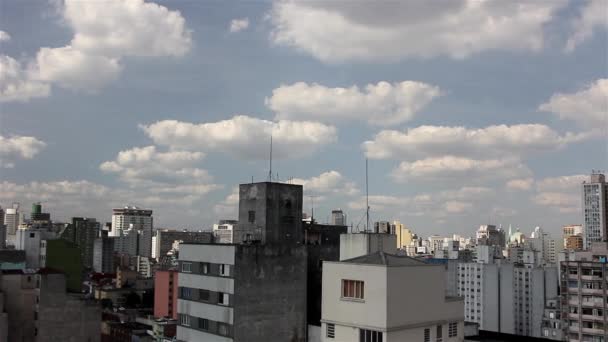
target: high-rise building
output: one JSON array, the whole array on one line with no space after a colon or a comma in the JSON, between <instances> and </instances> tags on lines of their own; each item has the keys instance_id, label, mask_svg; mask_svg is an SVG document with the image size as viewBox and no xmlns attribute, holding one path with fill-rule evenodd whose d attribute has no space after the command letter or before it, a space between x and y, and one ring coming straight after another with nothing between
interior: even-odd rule
<instances>
[{"instance_id":1,"label":"high-rise building","mask_svg":"<svg viewBox=\"0 0 608 342\"><path fill-rule=\"evenodd\" d=\"M332 210L331 215L331 219L330 224L336 226L346 226L346 216L342 210L343 209L335 209L337 210Z\"/></svg>"},{"instance_id":2,"label":"high-rise building","mask_svg":"<svg viewBox=\"0 0 608 342\"><path fill-rule=\"evenodd\" d=\"M608 185L606 184L605 175L594 170L590 177L590 182L584 181L582 185L583 220L584 242L586 249L590 248L592 243L604 241L608 238Z\"/></svg>"},{"instance_id":3,"label":"high-rise building","mask_svg":"<svg viewBox=\"0 0 608 342\"><path fill-rule=\"evenodd\" d=\"M12 208L7 208L5 212L4 221L7 231L7 235L15 235L18 227L20 223L19 206L17 203L14 203Z\"/></svg>"},{"instance_id":4,"label":"high-rise building","mask_svg":"<svg viewBox=\"0 0 608 342\"><path fill-rule=\"evenodd\" d=\"M126 206L126 207L113 209L112 224L112 229L109 236L119 237L130 236L127 242L120 242L115 244L115 248L121 249L125 250L127 254L151 257L152 251L153 219L152 215L153 211L148 209L142 209L132 206Z\"/></svg>"},{"instance_id":5,"label":"high-rise building","mask_svg":"<svg viewBox=\"0 0 608 342\"><path fill-rule=\"evenodd\" d=\"M116 239L108 236L104 234L100 234L102 235L94 241L93 264L93 271L100 273L115 273L114 258L114 243Z\"/></svg>"},{"instance_id":6,"label":"high-rise building","mask_svg":"<svg viewBox=\"0 0 608 342\"><path fill-rule=\"evenodd\" d=\"M582 239L583 230L582 225L576 225L567 225L562 227L563 246L566 247L566 243L567 239L571 236L580 235Z\"/></svg>"},{"instance_id":7,"label":"high-rise building","mask_svg":"<svg viewBox=\"0 0 608 342\"><path fill-rule=\"evenodd\" d=\"M392 232L392 225L387 221L379 221L374 223L374 233L391 234Z\"/></svg>"},{"instance_id":8,"label":"high-rise building","mask_svg":"<svg viewBox=\"0 0 608 342\"><path fill-rule=\"evenodd\" d=\"M6 226L4 223L4 211L0 205L0 249L2 249L6 248L7 232Z\"/></svg>"},{"instance_id":9,"label":"high-rise building","mask_svg":"<svg viewBox=\"0 0 608 342\"><path fill-rule=\"evenodd\" d=\"M97 219L91 218L73 217L71 224L68 224L60 234L61 238L74 243L80 248L84 267L91 268L93 267L94 253L94 240L98 237L101 228L100 223L95 220Z\"/></svg>"},{"instance_id":10,"label":"high-rise building","mask_svg":"<svg viewBox=\"0 0 608 342\"><path fill-rule=\"evenodd\" d=\"M583 238L581 234L577 234L579 235L574 235L568 236L565 240L565 249L573 251L582 251L584 248L584 242Z\"/></svg>"},{"instance_id":11,"label":"high-rise building","mask_svg":"<svg viewBox=\"0 0 608 342\"><path fill-rule=\"evenodd\" d=\"M233 243L233 234L234 228L238 221L234 220L220 220L218 224L213 224L213 229L214 241L217 243Z\"/></svg>"},{"instance_id":12,"label":"high-rise building","mask_svg":"<svg viewBox=\"0 0 608 342\"><path fill-rule=\"evenodd\" d=\"M394 221L392 225L392 229L397 238L397 248L404 249L411 244L413 235L410 229L408 229L405 225L398 221Z\"/></svg>"}]
</instances>

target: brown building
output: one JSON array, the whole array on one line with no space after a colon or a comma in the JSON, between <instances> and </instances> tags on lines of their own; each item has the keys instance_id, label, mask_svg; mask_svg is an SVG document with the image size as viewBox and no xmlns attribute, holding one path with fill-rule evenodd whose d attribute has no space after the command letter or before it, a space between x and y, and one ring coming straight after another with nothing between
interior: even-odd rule
<instances>
[{"instance_id":1,"label":"brown building","mask_svg":"<svg viewBox=\"0 0 608 342\"><path fill-rule=\"evenodd\" d=\"M583 250L584 245L583 242L583 238L580 234L578 235L574 235L570 236L565 239L565 249L570 250L579 251Z\"/></svg>"},{"instance_id":2,"label":"brown building","mask_svg":"<svg viewBox=\"0 0 608 342\"><path fill-rule=\"evenodd\" d=\"M175 319L178 317L177 312L178 276L177 270L158 270L155 274L154 286L155 290L154 307L154 317L167 317Z\"/></svg>"}]
</instances>

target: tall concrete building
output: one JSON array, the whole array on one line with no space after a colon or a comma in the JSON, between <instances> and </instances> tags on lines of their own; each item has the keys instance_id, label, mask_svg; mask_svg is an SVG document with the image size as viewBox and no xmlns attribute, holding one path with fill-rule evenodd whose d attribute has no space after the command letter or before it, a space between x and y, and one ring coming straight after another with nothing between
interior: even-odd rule
<instances>
[{"instance_id":1,"label":"tall concrete building","mask_svg":"<svg viewBox=\"0 0 608 342\"><path fill-rule=\"evenodd\" d=\"M112 224L112 229L109 236L120 237L130 235L133 237L129 240L129 244L137 243L136 251L137 255L151 257L152 247L153 223L152 210L146 209L142 209L132 206L125 206L127 207L113 209ZM132 252L134 248L130 247L129 250ZM120 246L119 242L116 246ZM135 234L138 237L135 239Z\"/></svg>"},{"instance_id":2,"label":"tall concrete building","mask_svg":"<svg viewBox=\"0 0 608 342\"><path fill-rule=\"evenodd\" d=\"M581 236L582 239L583 231L582 225L567 225L562 227L563 246L566 248L567 240L570 236Z\"/></svg>"},{"instance_id":3,"label":"tall concrete building","mask_svg":"<svg viewBox=\"0 0 608 342\"><path fill-rule=\"evenodd\" d=\"M561 262L561 317L565 335L568 341L608 341L608 288L606 279L608 278L608 242L594 242L588 251L572 253L574 258L570 258L570 254L566 254L568 257L566 261Z\"/></svg>"},{"instance_id":4,"label":"tall concrete building","mask_svg":"<svg viewBox=\"0 0 608 342\"><path fill-rule=\"evenodd\" d=\"M337 210L332 210L331 215L331 219L330 224L336 226L346 226L346 216L342 210L343 209L335 209Z\"/></svg>"},{"instance_id":5,"label":"tall concrete building","mask_svg":"<svg viewBox=\"0 0 608 342\"><path fill-rule=\"evenodd\" d=\"M409 246L412 242L413 235L411 230L406 227L405 225L398 221L394 221L392 225L392 229L397 239L397 248L404 249Z\"/></svg>"},{"instance_id":6,"label":"tall concrete building","mask_svg":"<svg viewBox=\"0 0 608 342\"><path fill-rule=\"evenodd\" d=\"M178 300L178 272L174 269L168 269L164 270L156 270L154 277L154 316L158 318L167 317L174 319L178 318L177 304Z\"/></svg>"},{"instance_id":7,"label":"tall concrete building","mask_svg":"<svg viewBox=\"0 0 608 342\"><path fill-rule=\"evenodd\" d=\"M0 205L0 249L2 249L6 248L7 236L7 231L6 226L4 223L4 210Z\"/></svg>"},{"instance_id":8,"label":"tall concrete building","mask_svg":"<svg viewBox=\"0 0 608 342\"><path fill-rule=\"evenodd\" d=\"M307 273L307 251L303 244L302 219L302 185L265 182L239 185L239 223L234 235L236 244L203 244L185 243L180 245L178 282L179 286L177 339L185 342L204 341L286 341L301 342L306 341Z\"/></svg>"},{"instance_id":9,"label":"tall concrete building","mask_svg":"<svg viewBox=\"0 0 608 342\"><path fill-rule=\"evenodd\" d=\"M220 220L219 224L213 224L213 229L214 241L218 243L233 243L233 236L234 228L239 222L235 220Z\"/></svg>"},{"instance_id":10,"label":"tall concrete building","mask_svg":"<svg viewBox=\"0 0 608 342\"><path fill-rule=\"evenodd\" d=\"M20 223L19 205L15 203L12 208L6 208L5 213L4 219L4 223L6 226L7 231L7 235L15 235L18 227Z\"/></svg>"},{"instance_id":11,"label":"tall concrete building","mask_svg":"<svg viewBox=\"0 0 608 342\"><path fill-rule=\"evenodd\" d=\"M115 238L109 237L105 234L101 234L101 236L94 240L93 253L93 268L94 272L103 273L115 273L114 258L114 246Z\"/></svg>"},{"instance_id":12,"label":"tall concrete building","mask_svg":"<svg viewBox=\"0 0 608 342\"><path fill-rule=\"evenodd\" d=\"M584 240L585 248L590 248L592 243L604 241L608 240L608 184L606 184L605 175L595 171L591 174L589 182L585 181L582 185L583 222Z\"/></svg>"},{"instance_id":13,"label":"tall concrete building","mask_svg":"<svg viewBox=\"0 0 608 342\"><path fill-rule=\"evenodd\" d=\"M101 224L95 220L97 219L91 218L73 217L71 224L68 224L60 234L61 238L76 244L80 248L84 267L91 268L93 267L94 253L94 241L99 235L101 228Z\"/></svg>"},{"instance_id":14,"label":"tall concrete building","mask_svg":"<svg viewBox=\"0 0 608 342\"><path fill-rule=\"evenodd\" d=\"M335 341L345 342L356 341L372 342L395 341L432 341L455 342L464 340L463 298L445 296L444 268L439 265L433 265L408 257L378 252L337 262L324 261L323 274L323 284L321 340L326 342Z\"/></svg>"}]
</instances>

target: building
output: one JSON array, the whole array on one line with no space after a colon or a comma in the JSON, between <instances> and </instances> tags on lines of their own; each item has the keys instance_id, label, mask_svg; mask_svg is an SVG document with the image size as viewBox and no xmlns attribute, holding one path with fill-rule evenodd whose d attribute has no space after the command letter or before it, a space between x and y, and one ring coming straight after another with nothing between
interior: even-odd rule
<instances>
[{"instance_id":1,"label":"building","mask_svg":"<svg viewBox=\"0 0 608 342\"><path fill-rule=\"evenodd\" d=\"M139 256L135 256L131 257L131 259L130 264L135 266L135 269L141 278L151 278L153 273L152 271L153 264L150 258L141 256L137 255Z\"/></svg>"},{"instance_id":2,"label":"building","mask_svg":"<svg viewBox=\"0 0 608 342\"><path fill-rule=\"evenodd\" d=\"M84 268L83 266L81 249L75 243L61 239L45 240L41 241L40 262L40 267L45 268L50 268L62 272L65 276L65 280L68 291L80 293L82 289L83 274Z\"/></svg>"},{"instance_id":3,"label":"building","mask_svg":"<svg viewBox=\"0 0 608 342\"><path fill-rule=\"evenodd\" d=\"M561 262L561 314L565 337L570 341L608 341L608 291L606 279L608 272L608 243L597 242L591 245L590 251L573 253L575 258L571 259L569 253L566 261Z\"/></svg>"},{"instance_id":4,"label":"building","mask_svg":"<svg viewBox=\"0 0 608 342\"><path fill-rule=\"evenodd\" d=\"M542 332L542 337L546 339L554 340L559 341L563 341L563 329L561 319L560 301L559 297L555 297L547 300L545 307L544 312L541 328Z\"/></svg>"},{"instance_id":5,"label":"building","mask_svg":"<svg viewBox=\"0 0 608 342\"><path fill-rule=\"evenodd\" d=\"M565 240L565 249L573 251L582 251L584 248L584 240L582 234L577 234L579 235L574 235L568 236Z\"/></svg>"},{"instance_id":6,"label":"building","mask_svg":"<svg viewBox=\"0 0 608 342\"><path fill-rule=\"evenodd\" d=\"M429 264L409 257L388 254L382 251L337 262L324 261L323 274L323 284L321 341L357 341L443 341L464 341L463 301L459 297L446 297L443 267Z\"/></svg>"},{"instance_id":7,"label":"building","mask_svg":"<svg viewBox=\"0 0 608 342\"><path fill-rule=\"evenodd\" d=\"M238 222L235 220L220 220L219 224L213 224L213 235L215 243L233 243L233 235L234 227Z\"/></svg>"},{"instance_id":8,"label":"building","mask_svg":"<svg viewBox=\"0 0 608 342\"><path fill-rule=\"evenodd\" d=\"M115 273L114 256L114 246L115 238L110 237L106 236L107 232L94 240L93 255L93 268L94 272L101 273Z\"/></svg>"},{"instance_id":9,"label":"building","mask_svg":"<svg viewBox=\"0 0 608 342\"><path fill-rule=\"evenodd\" d=\"M60 234L61 238L74 243L80 248L82 256L83 265L88 268L93 268L94 252L94 241L99 236L101 228L100 223L93 218L89 218L73 217L71 224L68 224Z\"/></svg>"},{"instance_id":10,"label":"building","mask_svg":"<svg viewBox=\"0 0 608 342\"><path fill-rule=\"evenodd\" d=\"M178 318L177 304L178 300L178 274L177 270L173 270L156 270L154 277L154 287L155 291L154 304L154 316L159 318L168 317L174 319Z\"/></svg>"},{"instance_id":11,"label":"building","mask_svg":"<svg viewBox=\"0 0 608 342\"><path fill-rule=\"evenodd\" d=\"M334 226L346 226L346 216L342 210L343 209L335 209L337 210L332 210L330 224Z\"/></svg>"},{"instance_id":12,"label":"building","mask_svg":"<svg viewBox=\"0 0 608 342\"><path fill-rule=\"evenodd\" d=\"M500 229L497 229L495 225L481 225L476 233L477 245L501 246L505 246L505 238L504 231Z\"/></svg>"},{"instance_id":13,"label":"building","mask_svg":"<svg viewBox=\"0 0 608 342\"><path fill-rule=\"evenodd\" d=\"M568 237L573 236L581 236L581 238L583 234L583 230L582 225L575 224L577 225L567 225L562 227L563 246L566 248L567 240Z\"/></svg>"},{"instance_id":14,"label":"building","mask_svg":"<svg viewBox=\"0 0 608 342\"><path fill-rule=\"evenodd\" d=\"M429 246L429 252L432 253L443 248L443 244L444 238L438 235L432 235L428 238Z\"/></svg>"},{"instance_id":15,"label":"building","mask_svg":"<svg viewBox=\"0 0 608 342\"><path fill-rule=\"evenodd\" d=\"M43 241L53 240L58 238L58 234L55 232L48 229L48 226L43 228L19 228L17 231L15 245L15 249L20 250L24 250L26 253L26 268L41 268L41 250Z\"/></svg>"},{"instance_id":16,"label":"building","mask_svg":"<svg viewBox=\"0 0 608 342\"><path fill-rule=\"evenodd\" d=\"M14 203L12 208L6 208L4 218L4 225L6 225L7 235L15 235L18 227L20 223L20 219L19 206L17 203Z\"/></svg>"},{"instance_id":17,"label":"building","mask_svg":"<svg viewBox=\"0 0 608 342\"><path fill-rule=\"evenodd\" d=\"M397 238L397 249L405 249L411 245L413 236L412 231L405 226L405 225L398 221L394 221L392 225L392 230Z\"/></svg>"},{"instance_id":18,"label":"building","mask_svg":"<svg viewBox=\"0 0 608 342\"><path fill-rule=\"evenodd\" d=\"M21 250L7 249L3 249L5 250L0 250L0 270L11 270L26 269L26 258L25 251Z\"/></svg>"},{"instance_id":19,"label":"building","mask_svg":"<svg viewBox=\"0 0 608 342\"><path fill-rule=\"evenodd\" d=\"M590 182L584 181L582 185L583 221L584 242L586 250L590 248L592 243L604 241L608 240L608 186L605 180L605 175L594 170L590 177Z\"/></svg>"},{"instance_id":20,"label":"building","mask_svg":"<svg viewBox=\"0 0 608 342\"><path fill-rule=\"evenodd\" d=\"M234 244L204 244L184 243L180 245L178 282L179 286L177 339L185 342L204 341L285 341L302 342L307 340L307 297L307 250L303 243L302 214L302 185L263 182L259 183L241 184L239 188L239 223L234 232Z\"/></svg>"},{"instance_id":21,"label":"building","mask_svg":"<svg viewBox=\"0 0 608 342\"><path fill-rule=\"evenodd\" d=\"M8 341L35 342L50 342L54 341L77 342L89 341L94 342L100 341L101 308L97 303L84 300L78 297L66 293L66 283L65 276L61 273L46 268L35 271L25 270L3 271L0 283L1 290L4 295L5 307L8 317Z\"/></svg>"},{"instance_id":22,"label":"building","mask_svg":"<svg viewBox=\"0 0 608 342\"><path fill-rule=\"evenodd\" d=\"M172 249L174 241L181 241L185 243L210 243L214 241L212 232L177 230L160 229L156 231L156 242L155 246L157 259L159 259L166 255Z\"/></svg>"},{"instance_id":23,"label":"building","mask_svg":"<svg viewBox=\"0 0 608 342\"><path fill-rule=\"evenodd\" d=\"M390 223L391 222L385 221L374 222L374 232L376 233L391 234L392 232L392 227Z\"/></svg>"},{"instance_id":24,"label":"building","mask_svg":"<svg viewBox=\"0 0 608 342\"><path fill-rule=\"evenodd\" d=\"M459 271L458 294L464 298L465 308L465 321L479 324L481 330L535 337L541 337L541 325L546 301L557 296L558 281L556 268L530 265L507 263L460 263Z\"/></svg>"},{"instance_id":25,"label":"building","mask_svg":"<svg viewBox=\"0 0 608 342\"><path fill-rule=\"evenodd\" d=\"M142 209L132 206L125 206L127 207L113 209L112 222L112 229L109 235L117 237L131 236L127 243L128 247L122 247L120 241L115 247L127 249L127 254L151 257L153 228L153 219L152 215L153 211L148 209Z\"/></svg>"}]
</instances>

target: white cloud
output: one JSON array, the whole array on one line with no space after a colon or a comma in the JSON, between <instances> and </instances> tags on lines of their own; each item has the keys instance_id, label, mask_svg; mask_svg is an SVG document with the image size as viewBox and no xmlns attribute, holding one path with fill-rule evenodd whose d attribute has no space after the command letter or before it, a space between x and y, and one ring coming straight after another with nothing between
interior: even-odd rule
<instances>
[{"instance_id":1,"label":"white cloud","mask_svg":"<svg viewBox=\"0 0 608 342\"><path fill-rule=\"evenodd\" d=\"M556 210L562 213L572 213L581 212L581 185L584 180L588 180L589 176L580 174L578 175L571 175L545 178L537 181L537 193L532 197L532 201L537 204L543 206Z\"/></svg>"},{"instance_id":2,"label":"white cloud","mask_svg":"<svg viewBox=\"0 0 608 342\"><path fill-rule=\"evenodd\" d=\"M100 169L105 172L118 174L121 180L134 187L145 187L156 193L185 193L202 195L217 188L216 184L211 184L212 178L206 170L195 167L205 155L199 152L179 151L158 152L155 146L140 147L136 147L125 151L120 151L114 161L106 161L100 165Z\"/></svg>"},{"instance_id":3,"label":"white cloud","mask_svg":"<svg viewBox=\"0 0 608 342\"><path fill-rule=\"evenodd\" d=\"M247 18L243 18L239 19L235 19L231 20L229 30L231 33L235 33L246 29L249 27L249 19Z\"/></svg>"},{"instance_id":4,"label":"white cloud","mask_svg":"<svg viewBox=\"0 0 608 342\"><path fill-rule=\"evenodd\" d=\"M567 1L499 1L457 0L448 2L412 1L372 3L368 2L322 2L300 1L275 1L269 16L274 29L270 37L275 44L293 47L326 62L393 60L410 57L423 58L445 55L455 58L464 58L473 54L489 50L512 50L539 51L543 46L543 26L553 18L556 10L564 6Z\"/></svg>"},{"instance_id":5,"label":"white cloud","mask_svg":"<svg viewBox=\"0 0 608 342\"><path fill-rule=\"evenodd\" d=\"M98 55L93 55L87 54L70 46L59 48L41 48L38 53L36 60L37 72L36 77L40 80L56 84L65 88L78 89L91 92L96 90L113 81L118 78L122 68L117 59Z\"/></svg>"},{"instance_id":6,"label":"white cloud","mask_svg":"<svg viewBox=\"0 0 608 342\"><path fill-rule=\"evenodd\" d=\"M331 171L323 172L318 176L307 179L300 179L298 178L292 179L290 183L303 185L303 189L305 193L325 194L330 193L346 195L353 195L358 193L359 191L355 183L347 180L337 171L333 170Z\"/></svg>"},{"instance_id":7,"label":"white cloud","mask_svg":"<svg viewBox=\"0 0 608 342\"><path fill-rule=\"evenodd\" d=\"M7 32L0 30L0 42L10 41L11 37Z\"/></svg>"},{"instance_id":8,"label":"white cloud","mask_svg":"<svg viewBox=\"0 0 608 342\"><path fill-rule=\"evenodd\" d=\"M401 162L397 168L392 171L391 175L396 182L404 183L413 180L464 180L470 182L477 182L490 179L511 178L529 175L530 171L528 168L516 159L499 159L477 160L467 158L451 156L444 156L436 158L428 158L411 162Z\"/></svg>"},{"instance_id":9,"label":"white cloud","mask_svg":"<svg viewBox=\"0 0 608 342\"><path fill-rule=\"evenodd\" d=\"M472 204L467 202L453 201L449 201L445 203L444 208L447 213L452 214L458 214L462 213L467 212L473 209L473 205Z\"/></svg>"},{"instance_id":10,"label":"white cloud","mask_svg":"<svg viewBox=\"0 0 608 342\"><path fill-rule=\"evenodd\" d=\"M588 175L579 174L577 175L562 176L554 177L550 177L542 179L537 182L537 187L539 191L579 191L580 193L580 189L582 182L589 179Z\"/></svg>"},{"instance_id":11,"label":"white cloud","mask_svg":"<svg viewBox=\"0 0 608 342\"><path fill-rule=\"evenodd\" d=\"M13 168L15 159L31 159L41 151L46 145L44 142L34 137L28 136L19 136L5 137L0 134L0 168Z\"/></svg>"},{"instance_id":12,"label":"white cloud","mask_svg":"<svg viewBox=\"0 0 608 342\"><path fill-rule=\"evenodd\" d=\"M168 146L173 149L180 149L196 151L227 153L240 158L253 159L267 159L271 133L273 138L273 158L296 158L309 155L316 151L323 146L336 141L336 131L334 127L315 122L285 120L274 122L241 115L225 120L216 122L199 124L169 120L160 121L147 125L141 126L147 135L158 145Z\"/></svg>"},{"instance_id":13,"label":"white cloud","mask_svg":"<svg viewBox=\"0 0 608 342\"><path fill-rule=\"evenodd\" d=\"M100 198L108 194L109 190L107 187L84 180L74 181L65 181L39 182L32 182L24 184L18 184L5 181L0 183L0 200L7 200L25 199L33 201L69 201L84 197L89 197Z\"/></svg>"},{"instance_id":14,"label":"white cloud","mask_svg":"<svg viewBox=\"0 0 608 342\"><path fill-rule=\"evenodd\" d=\"M29 99L48 96L50 92L50 87L48 84L34 80L29 77L29 74L18 61L8 56L0 55L0 102L13 102L11 101L24 102L29 100Z\"/></svg>"},{"instance_id":15,"label":"white cloud","mask_svg":"<svg viewBox=\"0 0 608 342\"><path fill-rule=\"evenodd\" d=\"M238 215L238 210L237 206L239 202L239 187L233 187L230 194L226 196L224 200L214 206L214 213L219 217L225 218L229 217L236 218Z\"/></svg>"},{"instance_id":16,"label":"white cloud","mask_svg":"<svg viewBox=\"0 0 608 342\"><path fill-rule=\"evenodd\" d=\"M525 178L523 179L516 179L510 180L506 183L506 187L508 190L515 191L526 191L531 189L534 182L533 178Z\"/></svg>"},{"instance_id":17,"label":"white cloud","mask_svg":"<svg viewBox=\"0 0 608 342\"><path fill-rule=\"evenodd\" d=\"M533 197L533 201L537 204L555 209L563 213L572 213L580 211L580 196L577 196L574 194L555 192L541 192Z\"/></svg>"},{"instance_id":18,"label":"white cloud","mask_svg":"<svg viewBox=\"0 0 608 342\"><path fill-rule=\"evenodd\" d=\"M588 0L586 5L582 8L580 16L571 24L575 31L568 40L566 46L566 51L573 51L575 47L592 36L594 31L601 28L608 29L608 3L604 0Z\"/></svg>"},{"instance_id":19,"label":"white cloud","mask_svg":"<svg viewBox=\"0 0 608 342\"><path fill-rule=\"evenodd\" d=\"M608 79L598 79L584 89L574 93L559 93L555 94L545 103L540 106L539 110L551 112L557 114L560 119L571 120L585 127L593 129L597 127L605 129L608 125Z\"/></svg>"},{"instance_id":20,"label":"white cloud","mask_svg":"<svg viewBox=\"0 0 608 342\"><path fill-rule=\"evenodd\" d=\"M584 139L584 135L571 134L561 135L545 125L539 124L521 124L517 125L495 125L477 129L471 129L459 126L455 127L441 126L421 126L403 131L389 130L384 130L377 133L373 140L364 142L361 146L368 158L378 159L399 158L403 159L412 157L453 155L477 158L484 158L499 155L517 156L532 152L554 150L566 144Z\"/></svg>"},{"instance_id":21,"label":"white cloud","mask_svg":"<svg viewBox=\"0 0 608 342\"><path fill-rule=\"evenodd\" d=\"M397 83L390 83L382 81L375 84L368 84L363 91L356 85L347 88L330 88L322 85L300 82L290 85L284 85L274 89L271 97L266 99L266 105L276 113L276 119L309 119L332 122L336 121L355 120L367 121L371 124L378 125L393 125L411 120L413 116L440 94L440 88L425 83L412 81L405 81Z\"/></svg>"}]
</instances>

